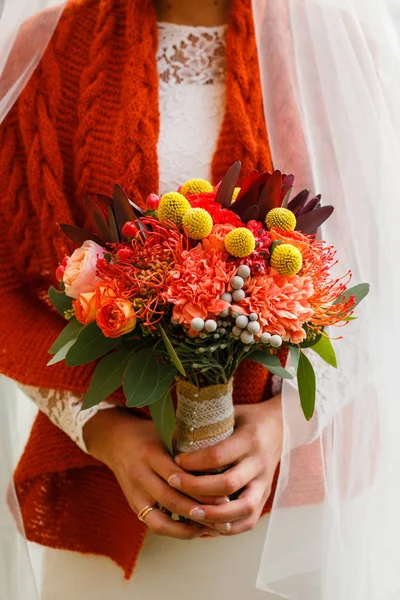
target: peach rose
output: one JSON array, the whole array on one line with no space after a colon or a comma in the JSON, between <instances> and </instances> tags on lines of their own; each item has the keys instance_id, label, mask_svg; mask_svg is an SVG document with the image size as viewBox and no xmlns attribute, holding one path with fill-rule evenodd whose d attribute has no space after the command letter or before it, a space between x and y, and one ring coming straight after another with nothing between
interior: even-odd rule
<instances>
[{"instance_id":1,"label":"peach rose","mask_svg":"<svg viewBox=\"0 0 400 600\"><path fill-rule=\"evenodd\" d=\"M75 311L75 315L77 320L84 325L87 325L92 322L96 320L96 314L98 306L96 292L89 292L80 294L79 298L73 302L73 306Z\"/></svg>"},{"instance_id":2,"label":"peach rose","mask_svg":"<svg viewBox=\"0 0 400 600\"><path fill-rule=\"evenodd\" d=\"M63 280L65 287L65 292L67 296L77 299L83 293L93 292L97 284L100 280L96 274L97 258L102 258L104 254L104 249L93 241L87 239L82 246L74 251L72 255L68 258L64 274Z\"/></svg>"},{"instance_id":3,"label":"peach rose","mask_svg":"<svg viewBox=\"0 0 400 600\"><path fill-rule=\"evenodd\" d=\"M97 312L96 320L98 325L101 329L105 337L116 338L128 333L132 331L136 325L136 318L132 304L127 300L119 298L102 305Z\"/></svg>"},{"instance_id":4,"label":"peach rose","mask_svg":"<svg viewBox=\"0 0 400 600\"><path fill-rule=\"evenodd\" d=\"M211 246L217 250L221 251L225 251L224 240L227 234L235 228L233 225L226 223L228 224L218 224L214 225L210 234L207 239Z\"/></svg>"}]
</instances>

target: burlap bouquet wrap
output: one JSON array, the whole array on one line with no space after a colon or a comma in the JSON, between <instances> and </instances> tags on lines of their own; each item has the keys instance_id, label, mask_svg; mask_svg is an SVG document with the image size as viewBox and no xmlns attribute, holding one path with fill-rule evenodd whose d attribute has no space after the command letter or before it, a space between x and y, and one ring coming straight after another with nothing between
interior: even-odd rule
<instances>
[{"instance_id":1,"label":"burlap bouquet wrap","mask_svg":"<svg viewBox=\"0 0 400 600\"><path fill-rule=\"evenodd\" d=\"M233 433L234 428L233 379L226 384L209 385L200 388L185 380L179 380L176 387L177 395L177 411L176 415L177 425L175 439L176 453L190 452L214 445L227 438Z\"/></svg>"}]
</instances>

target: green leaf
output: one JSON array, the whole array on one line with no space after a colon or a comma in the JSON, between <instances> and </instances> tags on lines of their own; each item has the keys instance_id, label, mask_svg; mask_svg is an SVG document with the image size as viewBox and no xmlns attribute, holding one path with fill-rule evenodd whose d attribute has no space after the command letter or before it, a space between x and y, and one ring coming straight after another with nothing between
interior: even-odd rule
<instances>
[{"instance_id":1,"label":"green leaf","mask_svg":"<svg viewBox=\"0 0 400 600\"><path fill-rule=\"evenodd\" d=\"M355 303L353 308L355 308L368 294L370 290L370 285L366 283L362 283L348 289L338 298L337 298L333 304L336 305L348 299L352 296L354 296Z\"/></svg>"},{"instance_id":2,"label":"green leaf","mask_svg":"<svg viewBox=\"0 0 400 600\"><path fill-rule=\"evenodd\" d=\"M168 364L159 365L159 383L157 387L154 391L152 395L144 402L137 406L141 408L145 406L148 406L159 401L163 399L165 395L171 387L172 384L177 374L177 371L174 365Z\"/></svg>"},{"instance_id":3,"label":"green leaf","mask_svg":"<svg viewBox=\"0 0 400 600\"><path fill-rule=\"evenodd\" d=\"M278 376L285 379L294 379L290 372L281 367L280 363L279 358L275 355L268 354L260 351L256 351L248 356L248 359L259 363L263 365L269 372Z\"/></svg>"},{"instance_id":4,"label":"green leaf","mask_svg":"<svg viewBox=\"0 0 400 600\"><path fill-rule=\"evenodd\" d=\"M311 363L305 354L302 351L300 354L297 375L298 387L302 409L306 419L310 420L314 414L316 391L316 381L314 369Z\"/></svg>"},{"instance_id":5,"label":"green leaf","mask_svg":"<svg viewBox=\"0 0 400 600\"><path fill-rule=\"evenodd\" d=\"M317 353L323 360L333 367L337 369L337 361L335 351L329 338L325 336L321 336L320 340L314 345L310 348Z\"/></svg>"},{"instance_id":6,"label":"green leaf","mask_svg":"<svg viewBox=\"0 0 400 600\"><path fill-rule=\"evenodd\" d=\"M185 377L186 373L184 368L178 356L162 326L159 324L159 330L163 339L166 349L169 355L171 360L181 375Z\"/></svg>"},{"instance_id":7,"label":"green leaf","mask_svg":"<svg viewBox=\"0 0 400 600\"><path fill-rule=\"evenodd\" d=\"M275 248L279 245L283 243L282 240L275 240L271 245L269 249L271 256Z\"/></svg>"},{"instance_id":8,"label":"green leaf","mask_svg":"<svg viewBox=\"0 0 400 600\"><path fill-rule=\"evenodd\" d=\"M47 366L51 366L55 364L64 360L69 350L73 345L76 341L76 337L66 343L52 358L47 364Z\"/></svg>"},{"instance_id":9,"label":"green leaf","mask_svg":"<svg viewBox=\"0 0 400 600\"><path fill-rule=\"evenodd\" d=\"M48 296L51 302L58 312L64 317L65 311L72 309L72 305L73 299L69 297L63 292L57 291L53 286L48 289Z\"/></svg>"},{"instance_id":10,"label":"green leaf","mask_svg":"<svg viewBox=\"0 0 400 600\"><path fill-rule=\"evenodd\" d=\"M297 346L289 346L289 349L293 364L296 371L297 371L299 362L300 354L300 348Z\"/></svg>"},{"instance_id":11,"label":"green leaf","mask_svg":"<svg viewBox=\"0 0 400 600\"><path fill-rule=\"evenodd\" d=\"M84 398L81 411L96 405L107 398L122 385L123 376L127 366L134 352L118 351L105 356L98 364L94 372L87 392Z\"/></svg>"},{"instance_id":12,"label":"green leaf","mask_svg":"<svg viewBox=\"0 0 400 600\"><path fill-rule=\"evenodd\" d=\"M76 340L80 331L83 329L83 325L74 319L69 322L55 341L49 350L49 354L55 354L61 350L66 344L72 340Z\"/></svg>"},{"instance_id":13,"label":"green leaf","mask_svg":"<svg viewBox=\"0 0 400 600\"><path fill-rule=\"evenodd\" d=\"M111 351L119 342L119 338L108 338L104 336L101 330L97 325L96 322L93 322L83 328L79 334L76 342L69 351L66 357L66 363L70 366L76 366L89 363L97 359Z\"/></svg>"},{"instance_id":14,"label":"green leaf","mask_svg":"<svg viewBox=\"0 0 400 600\"><path fill-rule=\"evenodd\" d=\"M128 407L135 407L141 405L145 405L155 392L159 384L160 378L160 371L158 362L154 352L153 348L146 348L133 356L130 361L125 372L123 380L123 385Z\"/></svg>"},{"instance_id":15,"label":"green leaf","mask_svg":"<svg viewBox=\"0 0 400 600\"><path fill-rule=\"evenodd\" d=\"M172 439L176 424L175 410L170 392L168 392L161 400L151 405L149 408L155 427L159 436L171 454L173 454Z\"/></svg>"}]
</instances>

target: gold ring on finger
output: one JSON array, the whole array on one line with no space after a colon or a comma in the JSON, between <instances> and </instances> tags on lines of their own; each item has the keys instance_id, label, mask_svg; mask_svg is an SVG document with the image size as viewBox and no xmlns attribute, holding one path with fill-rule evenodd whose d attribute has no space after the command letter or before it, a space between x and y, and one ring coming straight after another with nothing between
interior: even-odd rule
<instances>
[{"instance_id":1,"label":"gold ring on finger","mask_svg":"<svg viewBox=\"0 0 400 600\"><path fill-rule=\"evenodd\" d=\"M147 506L143 508L137 516L140 521L145 522L145 519L148 514L152 511L156 509L158 507L155 505L152 506L148 505Z\"/></svg>"}]
</instances>

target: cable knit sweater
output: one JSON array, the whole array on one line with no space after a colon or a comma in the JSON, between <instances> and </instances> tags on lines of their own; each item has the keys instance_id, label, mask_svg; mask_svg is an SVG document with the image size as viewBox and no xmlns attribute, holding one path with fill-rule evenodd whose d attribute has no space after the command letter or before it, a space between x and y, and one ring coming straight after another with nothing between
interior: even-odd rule
<instances>
[{"instance_id":1,"label":"cable knit sweater","mask_svg":"<svg viewBox=\"0 0 400 600\"><path fill-rule=\"evenodd\" d=\"M157 139L159 131L156 16L150 0L75 0L70 2L39 66L0 130L0 179L2 186L0 201L0 328L0 371L24 384L83 393L87 387L94 366L71 368L61 364L46 368L49 347L64 326L63 320L50 307L46 296L56 265L71 248L59 228L61 221L85 226L81 201L84 194L109 193L114 182L119 182L134 201L141 205L149 192L156 191L158 182ZM28 539L53 547L107 555L115 560L129 577L133 569L146 529L130 509L112 473L103 465L84 453L43 414L39 414L14 478ZM265 123L250 0L233 0L227 35L227 101L224 119L212 165L212 178L217 183L235 160L242 160L244 177L253 169L268 170L272 166ZM270 393L267 372L260 366L252 366L252 376L248 378L244 362L235 377L234 396L235 403L255 403L267 398ZM27 25L38 32L47 17L45 13Z\"/></svg>"}]
</instances>

